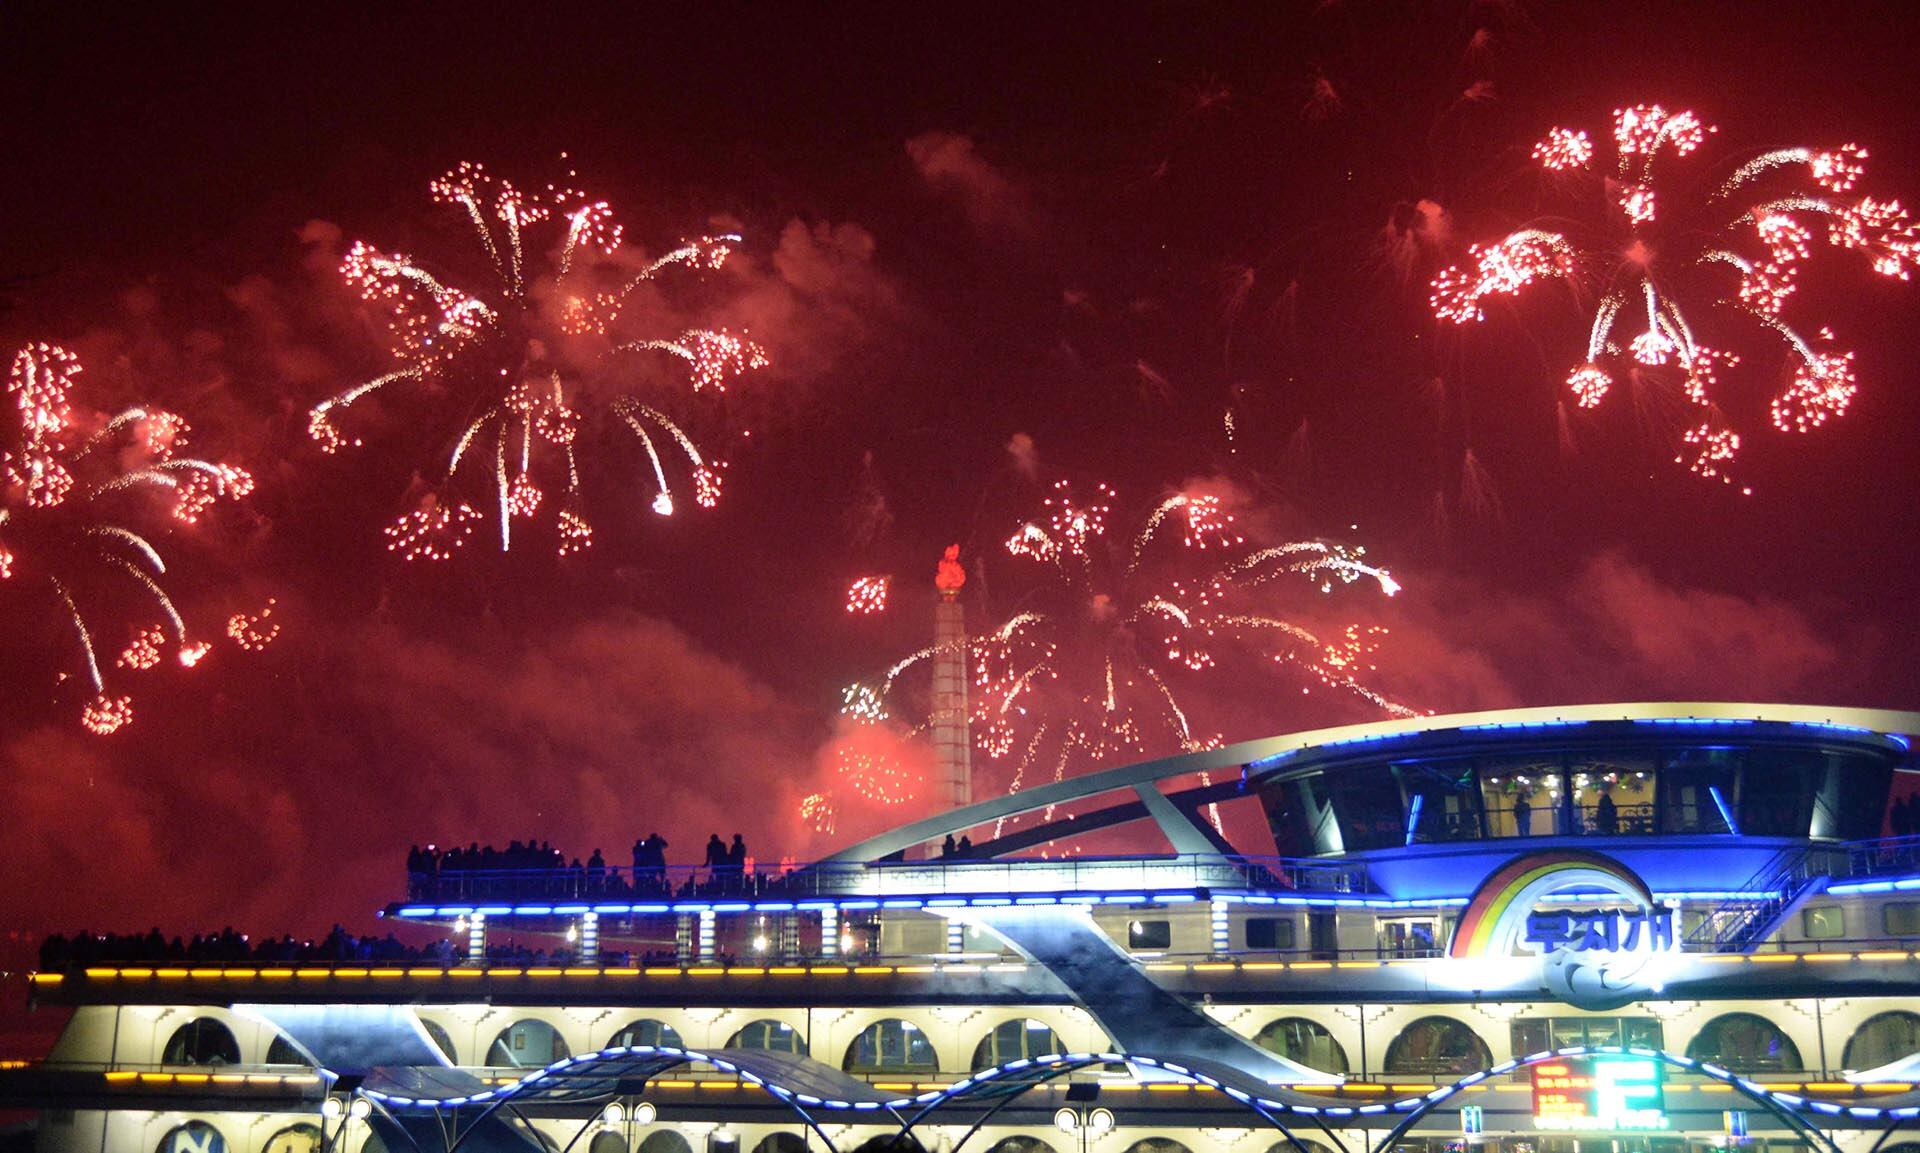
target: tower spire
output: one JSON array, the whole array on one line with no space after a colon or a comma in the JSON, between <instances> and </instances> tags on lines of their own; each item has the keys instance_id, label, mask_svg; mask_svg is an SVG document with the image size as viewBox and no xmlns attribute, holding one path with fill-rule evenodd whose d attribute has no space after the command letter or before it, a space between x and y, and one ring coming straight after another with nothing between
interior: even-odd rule
<instances>
[{"instance_id":1,"label":"tower spire","mask_svg":"<svg viewBox=\"0 0 1920 1153\"><path fill-rule=\"evenodd\" d=\"M967 638L963 606L956 596L967 578L959 557L959 544L947 547L936 569L935 582L939 595L935 608L935 653L933 667L932 731L935 757L935 798L948 808L964 806L972 802L969 717L967 686Z\"/></svg>"}]
</instances>

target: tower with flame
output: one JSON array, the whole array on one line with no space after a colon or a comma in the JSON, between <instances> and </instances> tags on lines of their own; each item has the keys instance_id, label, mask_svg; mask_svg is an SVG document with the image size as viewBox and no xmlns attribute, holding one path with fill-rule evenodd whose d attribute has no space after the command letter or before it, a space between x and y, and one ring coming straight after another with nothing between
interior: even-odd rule
<instances>
[{"instance_id":1,"label":"tower with flame","mask_svg":"<svg viewBox=\"0 0 1920 1153\"><path fill-rule=\"evenodd\" d=\"M935 609L935 653L933 666L932 731L935 756L934 800L951 809L972 802L968 697L967 639L963 607L957 596L967 577L959 558L959 544L948 546L936 569L935 584L939 594Z\"/></svg>"}]
</instances>

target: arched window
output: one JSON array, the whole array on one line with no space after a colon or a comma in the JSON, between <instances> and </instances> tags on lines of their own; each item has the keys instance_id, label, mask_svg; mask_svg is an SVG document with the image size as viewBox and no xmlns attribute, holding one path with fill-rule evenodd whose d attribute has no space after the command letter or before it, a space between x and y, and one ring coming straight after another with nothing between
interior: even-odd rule
<instances>
[{"instance_id":1,"label":"arched window","mask_svg":"<svg viewBox=\"0 0 1920 1153\"><path fill-rule=\"evenodd\" d=\"M221 1133L210 1124L199 1120L192 1120L172 1128L165 1133L156 1148L156 1153L226 1153L227 1145Z\"/></svg>"},{"instance_id":2,"label":"arched window","mask_svg":"<svg viewBox=\"0 0 1920 1153\"><path fill-rule=\"evenodd\" d=\"M978 1071L1024 1058L1030 1058L1063 1052L1055 1032L1043 1022L1031 1019L1017 1019L1001 1023L983 1038L974 1051L972 1069Z\"/></svg>"},{"instance_id":3,"label":"arched window","mask_svg":"<svg viewBox=\"0 0 1920 1153\"><path fill-rule=\"evenodd\" d=\"M682 1049L686 1047L681 1037L673 1027L656 1019L639 1019L628 1024L610 1037L606 1047L661 1047Z\"/></svg>"},{"instance_id":4,"label":"arched window","mask_svg":"<svg viewBox=\"0 0 1920 1153\"><path fill-rule=\"evenodd\" d=\"M842 1066L846 1071L856 1073L895 1072L938 1072L939 1064L934 1049L923 1031L911 1022L896 1018L886 1018L872 1024L854 1039L846 1051Z\"/></svg>"},{"instance_id":5,"label":"arched window","mask_svg":"<svg viewBox=\"0 0 1920 1153\"><path fill-rule=\"evenodd\" d=\"M379 1135L378 1131L369 1126L367 1136L361 1144L358 1153L389 1153L387 1146Z\"/></svg>"},{"instance_id":6,"label":"arched window","mask_svg":"<svg viewBox=\"0 0 1920 1153\"><path fill-rule=\"evenodd\" d=\"M733 1034L726 1044L728 1048L752 1049L790 1053L804 1056L808 1054L808 1045L801 1033L785 1022L769 1019L760 1019L749 1023Z\"/></svg>"},{"instance_id":7,"label":"arched window","mask_svg":"<svg viewBox=\"0 0 1920 1153\"><path fill-rule=\"evenodd\" d=\"M1305 1137L1296 1137L1300 1147L1305 1149L1307 1153L1333 1153L1328 1147L1321 1143ZM1300 1153L1293 1143L1284 1139L1275 1143L1268 1149L1266 1153Z\"/></svg>"},{"instance_id":8,"label":"arched window","mask_svg":"<svg viewBox=\"0 0 1920 1153\"><path fill-rule=\"evenodd\" d=\"M270 1137L262 1147L261 1153L319 1153L323 1139L319 1128L309 1123L297 1123L279 1130Z\"/></svg>"},{"instance_id":9,"label":"arched window","mask_svg":"<svg viewBox=\"0 0 1920 1153\"><path fill-rule=\"evenodd\" d=\"M681 1134L669 1128L656 1128L640 1142L636 1153L692 1153L690 1144Z\"/></svg>"},{"instance_id":10,"label":"arched window","mask_svg":"<svg viewBox=\"0 0 1920 1153\"><path fill-rule=\"evenodd\" d=\"M1322 1025L1305 1018L1289 1017L1273 1021L1252 1038L1259 1046L1299 1064L1323 1072L1345 1075L1349 1070L1348 1060L1343 1048Z\"/></svg>"},{"instance_id":11,"label":"arched window","mask_svg":"<svg viewBox=\"0 0 1920 1153\"><path fill-rule=\"evenodd\" d=\"M769 1134L754 1146L752 1153L807 1153L807 1145L803 1138L793 1133L781 1131L777 1131Z\"/></svg>"},{"instance_id":12,"label":"arched window","mask_svg":"<svg viewBox=\"0 0 1920 1153\"><path fill-rule=\"evenodd\" d=\"M1853 1034L1845 1046L1842 1064L1845 1069L1856 1071L1871 1070L1920 1052L1920 1014L1896 1010L1881 1013L1866 1020Z\"/></svg>"},{"instance_id":13,"label":"arched window","mask_svg":"<svg viewBox=\"0 0 1920 1153\"><path fill-rule=\"evenodd\" d=\"M313 1064L290 1039L283 1035L276 1035L270 1045L265 1057L265 1063L269 1065L292 1065L309 1066Z\"/></svg>"},{"instance_id":14,"label":"arched window","mask_svg":"<svg viewBox=\"0 0 1920 1153\"><path fill-rule=\"evenodd\" d=\"M1698 1060L1707 1061L1737 1073L1800 1071L1803 1067L1797 1047L1782 1031L1770 1022L1755 1014L1735 1012L1722 1015L1709 1021L1687 1046L1686 1056Z\"/></svg>"},{"instance_id":15,"label":"arched window","mask_svg":"<svg viewBox=\"0 0 1920 1153\"><path fill-rule=\"evenodd\" d=\"M986 1153L1056 1153L1055 1149L1046 1142L1034 1137L1015 1135L1003 1139L989 1148Z\"/></svg>"},{"instance_id":16,"label":"arched window","mask_svg":"<svg viewBox=\"0 0 1920 1153\"><path fill-rule=\"evenodd\" d=\"M1461 1076L1488 1068L1492 1065L1490 1051L1484 1042L1464 1023L1446 1017L1430 1016L1412 1022L1390 1043L1384 1060L1384 1072L1391 1074Z\"/></svg>"},{"instance_id":17,"label":"arched window","mask_svg":"<svg viewBox=\"0 0 1920 1153\"><path fill-rule=\"evenodd\" d=\"M529 1068L542 1067L570 1056L570 1049L561 1034L546 1022L535 1019L523 1019L512 1024L498 1034L488 1049L485 1064L490 1067L509 1068Z\"/></svg>"},{"instance_id":18,"label":"arched window","mask_svg":"<svg viewBox=\"0 0 1920 1153\"><path fill-rule=\"evenodd\" d=\"M1191 1153L1188 1147L1174 1139L1162 1137L1148 1137L1137 1141L1128 1147L1125 1153Z\"/></svg>"},{"instance_id":19,"label":"arched window","mask_svg":"<svg viewBox=\"0 0 1920 1153\"><path fill-rule=\"evenodd\" d=\"M445 1028L437 1022L426 1018L418 1018L425 1032L434 1045L445 1058L449 1065L457 1064L454 1045L450 1036Z\"/></svg>"},{"instance_id":20,"label":"arched window","mask_svg":"<svg viewBox=\"0 0 1920 1153\"><path fill-rule=\"evenodd\" d=\"M238 1064L240 1060L239 1048L231 1031L221 1022L212 1018L196 1018L176 1028L163 1049L162 1063L169 1065L217 1065Z\"/></svg>"},{"instance_id":21,"label":"arched window","mask_svg":"<svg viewBox=\"0 0 1920 1153\"><path fill-rule=\"evenodd\" d=\"M587 1153L627 1153L627 1144L625 1138L618 1132L612 1129L602 1129L593 1136L589 1144Z\"/></svg>"}]
</instances>

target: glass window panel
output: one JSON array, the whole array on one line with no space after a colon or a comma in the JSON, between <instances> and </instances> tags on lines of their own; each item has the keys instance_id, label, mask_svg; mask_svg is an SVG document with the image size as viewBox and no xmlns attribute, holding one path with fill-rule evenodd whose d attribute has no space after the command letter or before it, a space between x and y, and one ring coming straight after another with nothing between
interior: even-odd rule
<instances>
[{"instance_id":1,"label":"glass window panel","mask_svg":"<svg viewBox=\"0 0 1920 1153\"><path fill-rule=\"evenodd\" d=\"M931 1073L937 1071L938 1063L931 1044L921 1030L911 1022L889 1017L874 1023L856 1037L849 1047L842 1066L848 1071L857 1073L902 1070Z\"/></svg>"},{"instance_id":2,"label":"glass window panel","mask_svg":"<svg viewBox=\"0 0 1920 1153\"><path fill-rule=\"evenodd\" d=\"M1387 765L1375 764L1346 767L1329 774L1328 788L1345 849L1351 851L1399 846L1405 842L1405 828L1399 787Z\"/></svg>"},{"instance_id":3,"label":"glass window panel","mask_svg":"<svg viewBox=\"0 0 1920 1153\"><path fill-rule=\"evenodd\" d=\"M1845 936L1844 910L1839 906L1808 907L1802 911L1803 931L1806 937L1812 939L1839 939Z\"/></svg>"},{"instance_id":4,"label":"glass window panel","mask_svg":"<svg viewBox=\"0 0 1920 1153\"><path fill-rule=\"evenodd\" d=\"M1620 1045L1620 1019L1608 1017L1606 1018L1589 1018L1585 1020L1586 1045Z\"/></svg>"},{"instance_id":5,"label":"glass window panel","mask_svg":"<svg viewBox=\"0 0 1920 1153\"><path fill-rule=\"evenodd\" d=\"M1664 832L1717 834L1731 832L1725 815L1732 812L1737 796L1737 767L1730 750L1717 748L1683 748L1668 750L1664 756L1659 782L1661 789L1660 828Z\"/></svg>"},{"instance_id":6,"label":"glass window panel","mask_svg":"<svg viewBox=\"0 0 1920 1153\"><path fill-rule=\"evenodd\" d=\"M1551 1049L1550 1021L1546 1019L1532 1018L1512 1021L1510 1030L1511 1052L1517 1058Z\"/></svg>"},{"instance_id":7,"label":"glass window panel","mask_svg":"<svg viewBox=\"0 0 1920 1153\"><path fill-rule=\"evenodd\" d=\"M1549 835L1564 831L1562 772L1558 756L1481 758L1477 767L1485 823L1490 836L1505 837Z\"/></svg>"},{"instance_id":8,"label":"glass window panel","mask_svg":"<svg viewBox=\"0 0 1920 1153\"><path fill-rule=\"evenodd\" d=\"M1293 918L1265 917L1253 917L1246 921L1246 944L1248 949L1286 951L1296 948L1296 927Z\"/></svg>"},{"instance_id":9,"label":"glass window panel","mask_svg":"<svg viewBox=\"0 0 1920 1153\"><path fill-rule=\"evenodd\" d=\"M1920 1015L1906 1011L1890 1011L1871 1017L1860 1026L1846 1044L1842 1067L1857 1072L1872 1070L1902 1059L1920 1051Z\"/></svg>"},{"instance_id":10,"label":"glass window panel","mask_svg":"<svg viewBox=\"0 0 1920 1153\"><path fill-rule=\"evenodd\" d=\"M1128 948L1138 950L1163 950L1169 948L1171 943L1170 922L1163 920L1131 920L1128 926Z\"/></svg>"},{"instance_id":11,"label":"glass window panel","mask_svg":"<svg viewBox=\"0 0 1920 1153\"><path fill-rule=\"evenodd\" d=\"M1803 1068L1797 1046L1774 1024L1754 1014L1736 1012L1722 1015L1708 1022L1688 1046L1686 1055L1697 1060L1710 1061L1734 1072L1797 1072Z\"/></svg>"},{"instance_id":12,"label":"glass window panel","mask_svg":"<svg viewBox=\"0 0 1920 1153\"><path fill-rule=\"evenodd\" d=\"M1259 1046L1297 1063L1322 1072L1344 1074L1349 1071L1347 1056L1343 1048L1321 1024L1304 1018L1292 1017L1274 1021L1255 1035L1254 1040Z\"/></svg>"},{"instance_id":13,"label":"glass window panel","mask_svg":"<svg viewBox=\"0 0 1920 1153\"><path fill-rule=\"evenodd\" d=\"M1481 838L1480 799L1471 761L1464 758L1436 761L1407 761L1394 764L1393 771L1407 800L1407 818L1411 833L1411 843L1472 840Z\"/></svg>"},{"instance_id":14,"label":"glass window panel","mask_svg":"<svg viewBox=\"0 0 1920 1153\"><path fill-rule=\"evenodd\" d=\"M1572 810L1570 820L1574 831L1602 835L1643 835L1655 832L1655 812L1656 780L1655 759L1650 751L1578 756L1568 766Z\"/></svg>"},{"instance_id":15,"label":"glass window panel","mask_svg":"<svg viewBox=\"0 0 1920 1153\"><path fill-rule=\"evenodd\" d=\"M1660 1050L1665 1048L1662 1022L1654 1019L1634 1018L1626 1018L1623 1022L1624 1045L1628 1046Z\"/></svg>"},{"instance_id":16,"label":"glass window panel","mask_svg":"<svg viewBox=\"0 0 1920 1153\"><path fill-rule=\"evenodd\" d=\"M1883 907L1883 920L1885 931L1889 936L1920 936L1920 903L1910 902L1891 902Z\"/></svg>"},{"instance_id":17,"label":"glass window panel","mask_svg":"<svg viewBox=\"0 0 1920 1153\"><path fill-rule=\"evenodd\" d=\"M1814 790L1824 778L1824 755L1818 750L1762 746L1740 750L1744 764L1740 787L1739 822L1743 835L1805 837L1809 835Z\"/></svg>"}]
</instances>

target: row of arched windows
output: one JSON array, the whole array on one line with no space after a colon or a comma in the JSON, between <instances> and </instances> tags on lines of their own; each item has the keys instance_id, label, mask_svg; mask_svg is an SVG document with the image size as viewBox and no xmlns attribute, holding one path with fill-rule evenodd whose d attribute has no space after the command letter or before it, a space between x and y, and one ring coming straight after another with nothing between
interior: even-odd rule
<instances>
[{"instance_id":1,"label":"row of arched windows","mask_svg":"<svg viewBox=\"0 0 1920 1153\"><path fill-rule=\"evenodd\" d=\"M1710 1019L1687 1046L1686 1056L1742 1073L1802 1071L1805 1066L1796 1044L1772 1022L1752 1013L1732 1012ZM1469 1025L1450 1017L1428 1016L1408 1024L1388 1045L1380 1071L1389 1075L1463 1076L1494 1064L1489 1047ZM841 1067L851 1073L935 1074L943 1068L931 1040L915 1023L897 1017L874 1022L853 1039L842 1056ZM1844 1047L1841 1068L1870 1070L1920 1051L1920 1013L1896 1010L1872 1016L1857 1029ZM1274 1020L1253 1037L1256 1044L1299 1064L1336 1075L1352 1072L1346 1051L1323 1025L1303 1017ZM503 1028L485 1051L483 1065L507 1068L535 1068L572 1056L564 1037L548 1023L529 1017ZM1018 1018L996 1026L975 1047L970 1065L974 1071L1064 1050L1055 1032L1042 1021ZM215 1018L197 1018L176 1028L163 1049L162 1062L171 1065L219 1065L240 1063L239 1046L227 1026ZM726 1046L810 1055L805 1036L785 1022L761 1018L742 1027L728 1039ZM641 1018L613 1034L606 1045L686 1048L681 1036L668 1023ZM310 1063L286 1038L276 1036L265 1058L268 1065ZM422 1018L423 1028L451 1063L459 1062L451 1038L438 1023Z\"/></svg>"}]
</instances>

